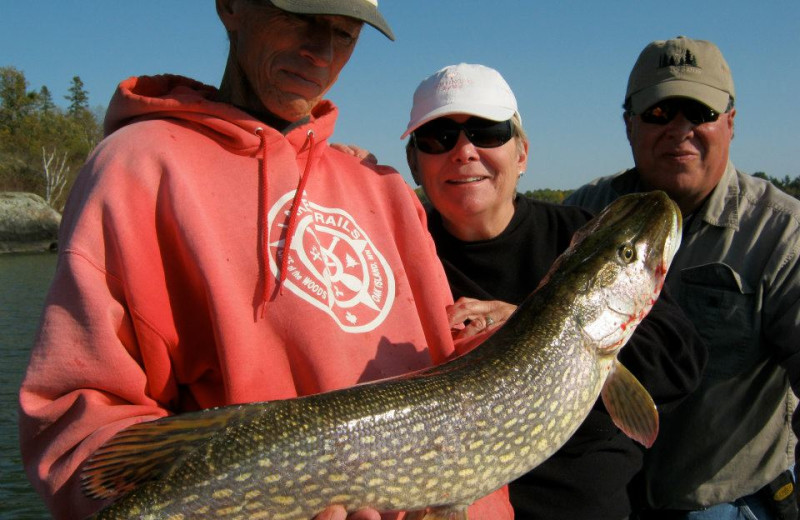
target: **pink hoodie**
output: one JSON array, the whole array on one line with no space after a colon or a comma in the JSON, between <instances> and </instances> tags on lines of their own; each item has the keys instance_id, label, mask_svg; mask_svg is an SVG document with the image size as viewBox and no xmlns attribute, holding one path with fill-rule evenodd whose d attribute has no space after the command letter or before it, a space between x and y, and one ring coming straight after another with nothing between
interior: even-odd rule
<instances>
[{"instance_id":1,"label":"pink hoodie","mask_svg":"<svg viewBox=\"0 0 800 520\"><path fill-rule=\"evenodd\" d=\"M416 197L396 171L372 169L328 146L338 110L327 100L317 105L309 121L284 135L230 105L213 101L216 89L179 76L134 77L122 82L110 105L106 121L107 137L97 148L76 180L62 220L59 262L20 395L20 433L22 452L28 475L57 518L83 518L102 504L83 497L78 478L80 465L107 439L127 425L185 411L237 403L279 399L332 390L441 363L454 349L444 307L451 302L448 285L425 226L425 215ZM472 506L471 520L513 518L505 488Z\"/></svg>"}]
</instances>

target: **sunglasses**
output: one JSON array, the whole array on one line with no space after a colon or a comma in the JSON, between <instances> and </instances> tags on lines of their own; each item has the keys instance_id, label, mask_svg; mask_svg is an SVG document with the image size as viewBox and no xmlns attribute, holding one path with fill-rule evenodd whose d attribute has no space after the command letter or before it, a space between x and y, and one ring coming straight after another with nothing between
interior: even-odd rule
<instances>
[{"instance_id":1,"label":"sunglasses","mask_svg":"<svg viewBox=\"0 0 800 520\"><path fill-rule=\"evenodd\" d=\"M661 125L665 125L672 121L679 112L683 113L684 117L694 125L698 125L709 122L713 122L718 119L720 114L706 105L695 100L684 98L667 98L653 105L640 114L642 121L652 124Z\"/></svg>"},{"instance_id":2,"label":"sunglasses","mask_svg":"<svg viewBox=\"0 0 800 520\"><path fill-rule=\"evenodd\" d=\"M448 152L454 148L459 139L459 135L463 131L469 141L474 145L480 148L493 148L501 146L510 140L513 134L511 120L498 122L476 117L472 117L463 123L459 123L449 118L439 118L422 125L411 133L413 145L419 150L428 154L440 154Z\"/></svg>"}]
</instances>

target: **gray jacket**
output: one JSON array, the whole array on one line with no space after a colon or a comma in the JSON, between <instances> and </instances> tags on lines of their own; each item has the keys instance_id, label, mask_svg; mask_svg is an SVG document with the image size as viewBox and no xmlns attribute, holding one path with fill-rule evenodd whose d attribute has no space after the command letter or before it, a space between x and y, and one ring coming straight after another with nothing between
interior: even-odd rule
<instances>
[{"instance_id":1,"label":"gray jacket","mask_svg":"<svg viewBox=\"0 0 800 520\"><path fill-rule=\"evenodd\" d=\"M654 447L646 452L644 473L647 503L651 508L698 509L752 494L795 463L796 434L792 432L792 417L800 388L800 202L774 187L771 183L737 171L729 161L724 176L703 206L685 224L682 245L673 263L666 283L707 344L710 357L701 386L672 413L662 416L661 431ZM600 178L580 188L564 202L597 211L622 194L640 191L638 174L634 168L609 177Z\"/></svg>"}]
</instances>

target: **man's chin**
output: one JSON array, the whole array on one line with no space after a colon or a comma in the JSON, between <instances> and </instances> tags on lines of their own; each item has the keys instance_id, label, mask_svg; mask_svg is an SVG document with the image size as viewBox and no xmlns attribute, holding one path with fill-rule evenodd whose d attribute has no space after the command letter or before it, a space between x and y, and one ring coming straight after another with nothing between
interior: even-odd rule
<instances>
[{"instance_id":1,"label":"man's chin","mask_svg":"<svg viewBox=\"0 0 800 520\"><path fill-rule=\"evenodd\" d=\"M299 96L291 95L281 96L283 98L280 103L271 102L267 107L268 111L274 115L286 121L295 122L309 116L313 109L319 101L319 99L308 100Z\"/></svg>"}]
</instances>

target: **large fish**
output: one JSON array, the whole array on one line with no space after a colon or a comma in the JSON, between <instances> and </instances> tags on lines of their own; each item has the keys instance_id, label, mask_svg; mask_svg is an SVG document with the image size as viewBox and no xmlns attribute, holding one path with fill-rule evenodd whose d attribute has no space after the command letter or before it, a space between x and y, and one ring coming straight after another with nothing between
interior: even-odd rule
<instances>
[{"instance_id":1,"label":"large fish","mask_svg":"<svg viewBox=\"0 0 800 520\"><path fill-rule=\"evenodd\" d=\"M155 519L228 518L283 520L308 520L328 505L341 504L349 511L368 506L383 511L400 510L417 511L412 518L439 519L467 519L466 506L540 464L564 444L584 420L600 394L616 424L631 437L649 447L657 435L658 417L652 399L631 373L616 360L617 353L658 297L669 265L680 241L680 210L663 192L621 197L576 234L572 244L556 262L542 284L490 338L470 352L447 363L411 375L300 398L211 409L135 425L119 433L95 453L83 472L84 491L94 498L122 497L96 515L97 519Z\"/></svg>"}]
</instances>

